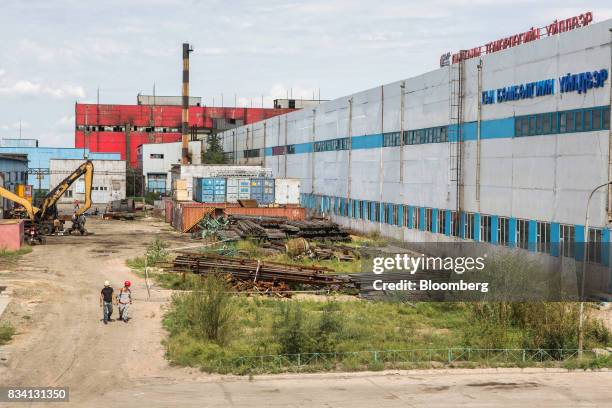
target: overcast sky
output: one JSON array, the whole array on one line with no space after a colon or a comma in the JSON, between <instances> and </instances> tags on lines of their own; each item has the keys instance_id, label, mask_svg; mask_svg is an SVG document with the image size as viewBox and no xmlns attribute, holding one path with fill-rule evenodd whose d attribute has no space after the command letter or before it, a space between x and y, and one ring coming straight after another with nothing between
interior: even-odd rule
<instances>
[{"instance_id":1,"label":"overcast sky","mask_svg":"<svg viewBox=\"0 0 612 408\"><path fill-rule=\"evenodd\" d=\"M20 119L23 138L38 138L43 146L74 146L74 102L95 102L99 86L101 103L135 104L138 92L151 93L155 82L157 95L179 95L181 88L181 43L190 42L195 50L191 55L191 95L203 97L205 105L220 105L222 93L225 106L234 106L234 95L238 95L238 105L260 106L263 94L265 107L271 107L273 98L285 97L287 89L292 89L294 97L310 98L320 89L322 98L331 99L436 69L441 53L471 47L537 26L542 27L556 18L565 18L593 10L595 23L612 17L612 6L606 7L604 1L576 1L436 0L350 1L346 0L294 1L105 0L101 1L71 0L18 1L0 0L0 138L18 137Z\"/></svg>"}]
</instances>

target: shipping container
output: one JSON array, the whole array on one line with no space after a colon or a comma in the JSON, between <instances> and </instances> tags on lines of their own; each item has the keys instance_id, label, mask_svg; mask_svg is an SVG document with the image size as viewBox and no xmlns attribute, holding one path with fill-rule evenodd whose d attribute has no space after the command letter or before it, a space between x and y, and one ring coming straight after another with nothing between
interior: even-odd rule
<instances>
[{"instance_id":1,"label":"shipping container","mask_svg":"<svg viewBox=\"0 0 612 408\"><path fill-rule=\"evenodd\" d=\"M195 202L210 203L226 202L226 178L194 178L193 194L193 198Z\"/></svg>"},{"instance_id":2,"label":"shipping container","mask_svg":"<svg viewBox=\"0 0 612 408\"><path fill-rule=\"evenodd\" d=\"M236 202L243 199L250 199L250 179L245 178L227 177L227 185L226 202Z\"/></svg>"},{"instance_id":3,"label":"shipping container","mask_svg":"<svg viewBox=\"0 0 612 408\"><path fill-rule=\"evenodd\" d=\"M262 178L255 178L250 180L250 199L254 199L260 204L266 205L274 203L275 195L274 196L275 183L274 179Z\"/></svg>"},{"instance_id":4,"label":"shipping container","mask_svg":"<svg viewBox=\"0 0 612 408\"><path fill-rule=\"evenodd\" d=\"M299 204L300 196L300 179L280 178L275 179L275 203L280 205L295 204Z\"/></svg>"},{"instance_id":5,"label":"shipping container","mask_svg":"<svg viewBox=\"0 0 612 408\"><path fill-rule=\"evenodd\" d=\"M285 217L290 220L304 220L306 215L305 207L257 207L253 208L239 207L228 207L224 209L225 214L230 215L244 215L262 217Z\"/></svg>"},{"instance_id":6,"label":"shipping container","mask_svg":"<svg viewBox=\"0 0 612 408\"><path fill-rule=\"evenodd\" d=\"M172 223L173 215L173 201L171 200L165 200L165 221L168 223Z\"/></svg>"}]
</instances>

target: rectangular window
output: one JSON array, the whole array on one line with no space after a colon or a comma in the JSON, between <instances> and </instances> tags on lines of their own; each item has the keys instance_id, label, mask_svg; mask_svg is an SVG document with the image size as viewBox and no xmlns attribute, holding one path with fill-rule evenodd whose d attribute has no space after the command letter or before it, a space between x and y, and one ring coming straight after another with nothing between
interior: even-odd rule
<instances>
[{"instance_id":1,"label":"rectangular window","mask_svg":"<svg viewBox=\"0 0 612 408\"><path fill-rule=\"evenodd\" d=\"M536 116L530 116L529 119L529 135L535 135L536 133Z\"/></svg>"},{"instance_id":2,"label":"rectangular window","mask_svg":"<svg viewBox=\"0 0 612 408\"><path fill-rule=\"evenodd\" d=\"M542 133L545 134L549 134L552 132L551 121L551 114L543 114L543 126Z\"/></svg>"},{"instance_id":3,"label":"rectangular window","mask_svg":"<svg viewBox=\"0 0 612 408\"><path fill-rule=\"evenodd\" d=\"M295 154L295 145L287 145L286 148L286 153L289 154Z\"/></svg>"},{"instance_id":4,"label":"rectangular window","mask_svg":"<svg viewBox=\"0 0 612 408\"><path fill-rule=\"evenodd\" d=\"M555 112L551 114L552 123L551 121L552 130L552 133L558 133L558 114L559 113Z\"/></svg>"},{"instance_id":5,"label":"rectangular window","mask_svg":"<svg viewBox=\"0 0 612 408\"><path fill-rule=\"evenodd\" d=\"M567 117L565 112L563 112L559 114L559 133L565 133L566 131L566 121Z\"/></svg>"},{"instance_id":6,"label":"rectangular window","mask_svg":"<svg viewBox=\"0 0 612 408\"><path fill-rule=\"evenodd\" d=\"M247 158L252 158L259 157L260 155L260 149L251 149L249 150L245 150L244 153L244 157Z\"/></svg>"},{"instance_id":7,"label":"rectangular window","mask_svg":"<svg viewBox=\"0 0 612 408\"><path fill-rule=\"evenodd\" d=\"M522 136L522 122L521 118L517 117L516 119L515 117L515 136L518 137Z\"/></svg>"},{"instance_id":8,"label":"rectangular window","mask_svg":"<svg viewBox=\"0 0 612 408\"><path fill-rule=\"evenodd\" d=\"M402 226L404 227L408 227L408 221L409 211L409 207L405 205L404 206L403 211L403 215Z\"/></svg>"},{"instance_id":9,"label":"rectangular window","mask_svg":"<svg viewBox=\"0 0 612 408\"><path fill-rule=\"evenodd\" d=\"M447 127L441 127L440 130L440 138L441 142L448 142L448 134Z\"/></svg>"},{"instance_id":10,"label":"rectangular window","mask_svg":"<svg viewBox=\"0 0 612 408\"><path fill-rule=\"evenodd\" d=\"M399 211L398 210L399 205L392 205L392 210L393 212L392 217L392 221L393 225L397 225L399 224L398 215Z\"/></svg>"},{"instance_id":11,"label":"rectangular window","mask_svg":"<svg viewBox=\"0 0 612 408\"><path fill-rule=\"evenodd\" d=\"M566 131L569 132L573 132L576 130L575 127L575 122L574 118L575 116L575 112L569 112L567 113L566 126Z\"/></svg>"},{"instance_id":12,"label":"rectangular window","mask_svg":"<svg viewBox=\"0 0 612 408\"><path fill-rule=\"evenodd\" d=\"M460 223L458 217L458 215L456 211L451 211L451 221L450 230L451 236L458 237L459 237L459 233Z\"/></svg>"},{"instance_id":13,"label":"rectangular window","mask_svg":"<svg viewBox=\"0 0 612 408\"><path fill-rule=\"evenodd\" d=\"M480 240L484 242L491 242L492 231L491 228L491 216L487 215L481 215L480 236Z\"/></svg>"},{"instance_id":14,"label":"rectangular window","mask_svg":"<svg viewBox=\"0 0 612 408\"><path fill-rule=\"evenodd\" d=\"M412 215L412 227L415 229L419 229L420 225L420 211L418 207L413 207Z\"/></svg>"},{"instance_id":15,"label":"rectangular window","mask_svg":"<svg viewBox=\"0 0 612 408\"><path fill-rule=\"evenodd\" d=\"M164 154L161 154L151 153L150 156L151 159L162 159L164 158Z\"/></svg>"},{"instance_id":16,"label":"rectangular window","mask_svg":"<svg viewBox=\"0 0 612 408\"><path fill-rule=\"evenodd\" d=\"M537 238L536 236L537 244L537 252L550 253L550 241L551 227L550 223L546 222L537 222Z\"/></svg>"},{"instance_id":17,"label":"rectangular window","mask_svg":"<svg viewBox=\"0 0 612 408\"><path fill-rule=\"evenodd\" d=\"M586 110L584 113L584 121L583 119L584 126L584 130L587 131L592 129L592 110Z\"/></svg>"},{"instance_id":18,"label":"rectangular window","mask_svg":"<svg viewBox=\"0 0 612 408\"><path fill-rule=\"evenodd\" d=\"M464 237L466 239L474 240L474 225L475 215L472 213L465 213Z\"/></svg>"},{"instance_id":19,"label":"rectangular window","mask_svg":"<svg viewBox=\"0 0 612 408\"><path fill-rule=\"evenodd\" d=\"M362 214L362 218L365 220L369 220L370 218L370 202L368 201L364 201L364 205Z\"/></svg>"},{"instance_id":20,"label":"rectangular window","mask_svg":"<svg viewBox=\"0 0 612 408\"><path fill-rule=\"evenodd\" d=\"M430 208L426 208L424 212L425 216L424 224L425 226L425 230L431 232L433 231L433 210Z\"/></svg>"},{"instance_id":21,"label":"rectangular window","mask_svg":"<svg viewBox=\"0 0 612 408\"><path fill-rule=\"evenodd\" d=\"M543 117L546 115L544 114L538 114L540 115L536 115L536 131L535 133L539 135L542 134L543 134Z\"/></svg>"},{"instance_id":22,"label":"rectangular window","mask_svg":"<svg viewBox=\"0 0 612 408\"><path fill-rule=\"evenodd\" d=\"M380 222L380 204L381 203L377 202L375 204L375 211L374 218L375 222Z\"/></svg>"},{"instance_id":23,"label":"rectangular window","mask_svg":"<svg viewBox=\"0 0 612 408\"><path fill-rule=\"evenodd\" d=\"M575 112L575 130L578 131L582 131L583 129L583 112L581 111L577 111L579 112Z\"/></svg>"},{"instance_id":24,"label":"rectangular window","mask_svg":"<svg viewBox=\"0 0 612 408\"><path fill-rule=\"evenodd\" d=\"M444 228L445 220L445 210L439 209L437 213L437 229L435 232L440 234L444 234L445 232Z\"/></svg>"},{"instance_id":25,"label":"rectangular window","mask_svg":"<svg viewBox=\"0 0 612 408\"><path fill-rule=\"evenodd\" d=\"M610 128L610 109L608 108L604 108L603 112L602 121L602 129L604 129L606 130Z\"/></svg>"},{"instance_id":26,"label":"rectangular window","mask_svg":"<svg viewBox=\"0 0 612 408\"><path fill-rule=\"evenodd\" d=\"M560 224L560 238L559 242L560 250L560 256L574 258L574 226L572 225Z\"/></svg>"},{"instance_id":27,"label":"rectangular window","mask_svg":"<svg viewBox=\"0 0 612 408\"><path fill-rule=\"evenodd\" d=\"M529 224L528 220L521 219L517 219L516 222L517 229L516 234L516 244L518 248L528 249L528 228Z\"/></svg>"},{"instance_id":28,"label":"rectangular window","mask_svg":"<svg viewBox=\"0 0 612 408\"><path fill-rule=\"evenodd\" d=\"M498 241L499 245L502 245L507 246L509 242L509 219L505 217L498 217Z\"/></svg>"},{"instance_id":29,"label":"rectangular window","mask_svg":"<svg viewBox=\"0 0 612 408\"><path fill-rule=\"evenodd\" d=\"M521 135L524 136L528 135L529 131L528 126L529 128L529 118L527 117L522 117L521 120Z\"/></svg>"},{"instance_id":30,"label":"rectangular window","mask_svg":"<svg viewBox=\"0 0 612 408\"><path fill-rule=\"evenodd\" d=\"M602 263L602 253L601 249L602 243L602 229L589 229L589 240L587 256L587 261L594 263Z\"/></svg>"},{"instance_id":31,"label":"rectangular window","mask_svg":"<svg viewBox=\"0 0 612 408\"><path fill-rule=\"evenodd\" d=\"M66 190L65 195L68 198L72 198L73 196L73 191L71 190Z\"/></svg>"},{"instance_id":32,"label":"rectangular window","mask_svg":"<svg viewBox=\"0 0 612 408\"><path fill-rule=\"evenodd\" d=\"M597 130L601 129L601 117L602 119L601 110L599 109L594 109L592 113L592 126L593 130Z\"/></svg>"}]
</instances>

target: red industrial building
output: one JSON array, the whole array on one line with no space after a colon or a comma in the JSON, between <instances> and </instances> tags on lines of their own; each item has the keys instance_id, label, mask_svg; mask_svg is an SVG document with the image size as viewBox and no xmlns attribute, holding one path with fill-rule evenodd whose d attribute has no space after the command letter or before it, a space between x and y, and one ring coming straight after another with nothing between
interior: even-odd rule
<instances>
[{"instance_id":1,"label":"red industrial building","mask_svg":"<svg viewBox=\"0 0 612 408\"><path fill-rule=\"evenodd\" d=\"M139 99L139 105L84 104L77 103L75 107L75 148L87 148L92 152L116 152L121 154L121 159L127 161L132 169L137 167L137 146L149 143L177 142L181 140L181 106L170 104L166 105L154 104L141 104ZM200 139L205 135L228 129L234 127L259 121L289 112L295 109L234 108L198 106L189 106L189 125L193 140Z\"/></svg>"}]
</instances>

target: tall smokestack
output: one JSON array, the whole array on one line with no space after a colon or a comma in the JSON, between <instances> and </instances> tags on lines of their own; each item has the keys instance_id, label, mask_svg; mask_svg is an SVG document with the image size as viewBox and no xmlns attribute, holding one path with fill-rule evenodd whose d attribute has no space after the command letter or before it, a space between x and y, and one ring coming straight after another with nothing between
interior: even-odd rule
<instances>
[{"instance_id":1,"label":"tall smokestack","mask_svg":"<svg viewBox=\"0 0 612 408\"><path fill-rule=\"evenodd\" d=\"M189 140L189 67L189 53L193 51L193 50L188 43L183 43L183 76L182 99L182 124L181 128L182 134L182 164L189 164L188 144Z\"/></svg>"}]
</instances>

